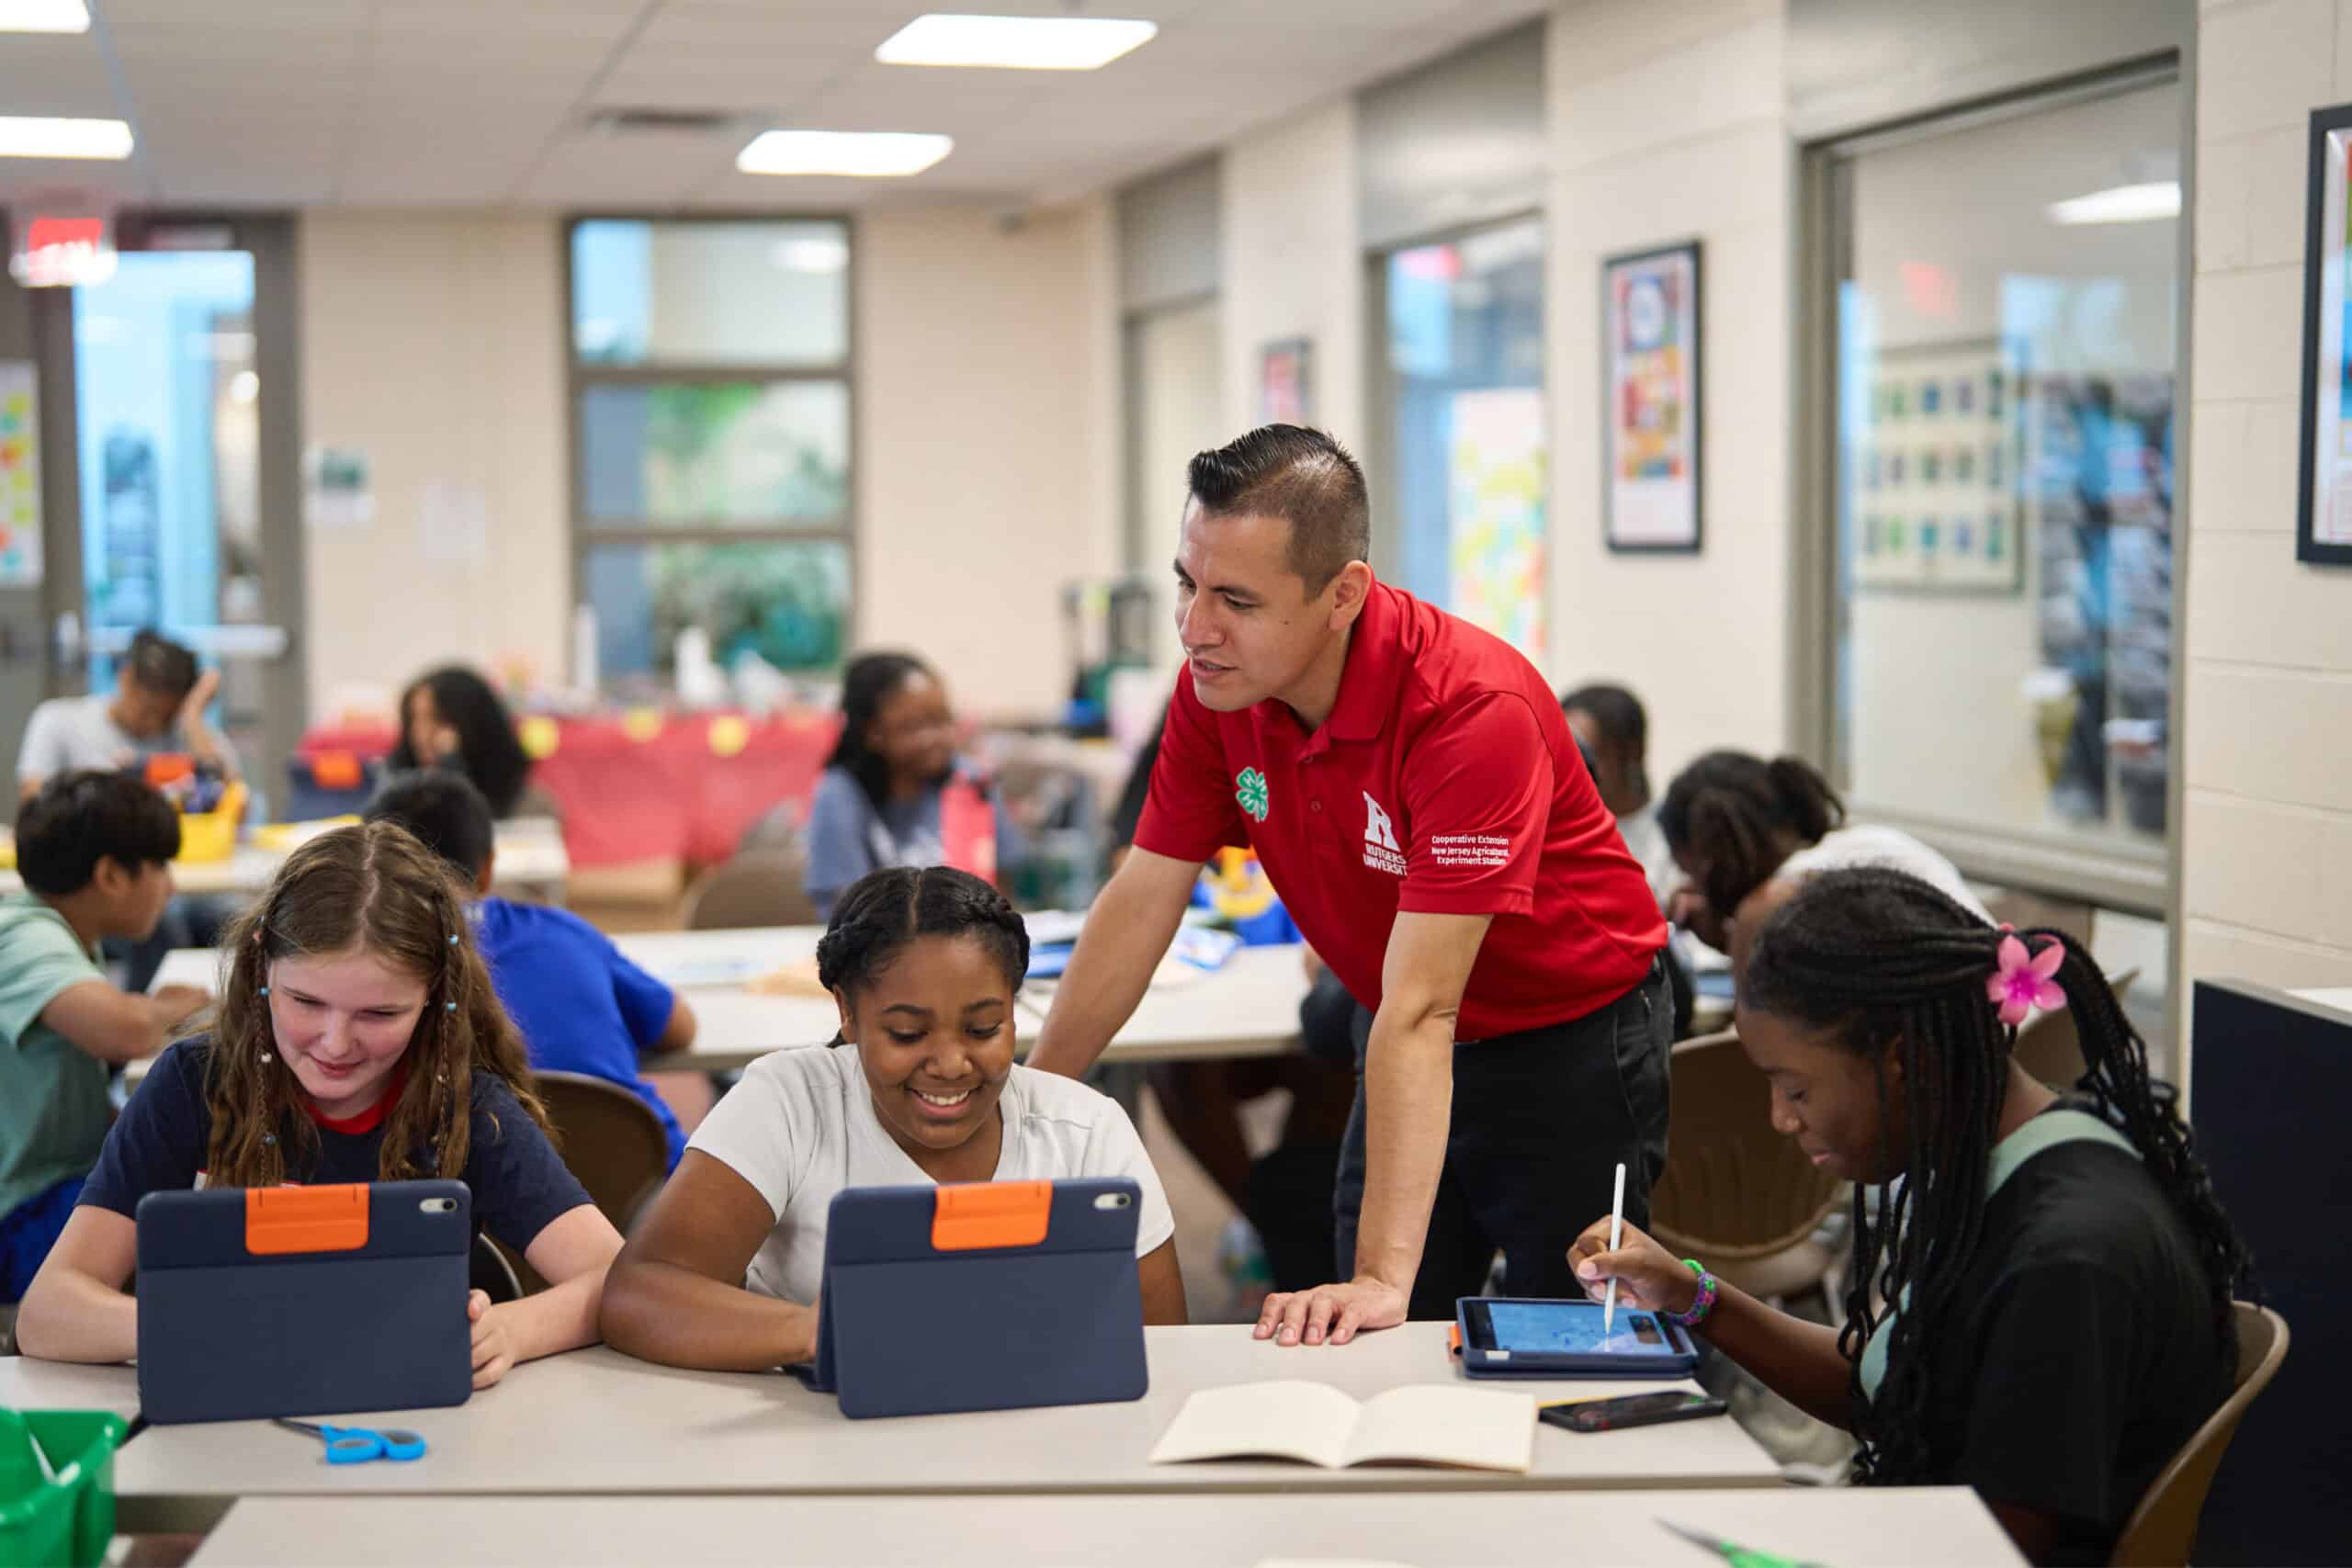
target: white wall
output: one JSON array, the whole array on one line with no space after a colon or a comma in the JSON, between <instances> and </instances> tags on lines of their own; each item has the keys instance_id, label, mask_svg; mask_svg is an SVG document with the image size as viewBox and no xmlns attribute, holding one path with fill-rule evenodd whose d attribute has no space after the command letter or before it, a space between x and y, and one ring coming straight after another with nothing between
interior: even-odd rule
<instances>
[{"instance_id":1,"label":"white wall","mask_svg":"<svg viewBox=\"0 0 2352 1568\"><path fill-rule=\"evenodd\" d=\"M1355 101L1349 97L1328 103L1227 146L1223 165L1224 276L1220 298L1224 336L1224 409L1230 435L1258 425L1260 353L1269 342L1301 337L1312 343L1313 423L1360 453L1365 445L1364 265L1359 243Z\"/></svg>"},{"instance_id":2,"label":"white wall","mask_svg":"<svg viewBox=\"0 0 2352 1568\"><path fill-rule=\"evenodd\" d=\"M2352 985L2352 570L2301 566L2295 559L2307 114L2352 96L2352 0L2208 0L2199 20L2191 503L2193 525L2184 638L2187 653L2184 978L2236 976L2281 986Z\"/></svg>"},{"instance_id":3,"label":"white wall","mask_svg":"<svg viewBox=\"0 0 2352 1568\"><path fill-rule=\"evenodd\" d=\"M1731 745L1770 754L1785 749L1790 590L1791 254L1793 155L1784 129L1782 0L1725 0L1704 6L1659 6L1644 0L1567 0L1553 12L1547 50L1553 164L1549 321L1554 489L1550 529L1555 556L1550 673L1560 686L1620 678L1644 697L1651 720L1651 773L1661 785L1700 750ZM1600 274L1603 256L1695 237L1703 242L1702 554L1695 557L1611 556L1601 543Z\"/></svg>"},{"instance_id":4,"label":"white wall","mask_svg":"<svg viewBox=\"0 0 2352 1568\"><path fill-rule=\"evenodd\" d=\"M305 440L365 455L378 507L371 525L308 531L305 657L314 713L324 714L350 686L398 689L428 664L456 659L491 669L518 657L556 676L563 673L571 596L564 461L562 277L558 223L547 216L329 210L306 213L300 223L300 335ZM419 534L424 487L437 481L479 488L486 497L490 533L480 558L453 564L427 561Z\"/></svg>"},{"instance_id":5,"label":"white wall","mask_svg":"<svg viewBox=\"0 0 2352 1568\"><path fill-rule=\"evenodd\" d=\"M875 210L857 225L859 642L911 649L943 668L967 712L1057 712L1071 674L1059 600L1065 581L1114 572L1120 536L1114 258L1111 208L1101 201L1036 217L1010 233L983 208Z\"/></svg>"},{"instance_id":6,"label":"white wall","mask_svg":"<svg viewBox=\"0 0 2352 1568\"><path fill-rule=\"evenodd\" d=\"M397 688L428 664L455 660L495 669L520 659L554 679L567 673L571 591L560 220L553 216L340 211L307 213L300 223L305 439L366 454L378 503L372 526L309 533L306 655L314 709L323 715L345 688ZM1110 326L1115 260L1106 204L1095 201L1002 232L986 211L958 209L875 213L856 223L859 641L910 647L944 666L972 712L1057 711L1069 680L1058 595L1064 579L1111 571L1119 536L1117 347ZM425 485L437 480L481 487L487 496L491 537L481 560L449 567L426 560L417 524Z\"/></svg>"}]
</instances>

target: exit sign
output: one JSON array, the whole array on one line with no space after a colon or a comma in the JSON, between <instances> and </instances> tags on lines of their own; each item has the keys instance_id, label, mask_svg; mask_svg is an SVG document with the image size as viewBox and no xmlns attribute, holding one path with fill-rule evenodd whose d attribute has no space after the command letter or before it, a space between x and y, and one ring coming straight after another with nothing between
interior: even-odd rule
<instances>
[{"instance_id":1,"label":"exit sign","mask_svg":"<svg viewBox=\"0 0 2352 1568\"><path fill-rule=\"evenodd\" d=\"M100 283L112 276L118 265L110 219L105 215L53 216L35 214L17 220L17 242L9 259L10 274L27 288L70 287Z\"/></svg>"}]
</instances>

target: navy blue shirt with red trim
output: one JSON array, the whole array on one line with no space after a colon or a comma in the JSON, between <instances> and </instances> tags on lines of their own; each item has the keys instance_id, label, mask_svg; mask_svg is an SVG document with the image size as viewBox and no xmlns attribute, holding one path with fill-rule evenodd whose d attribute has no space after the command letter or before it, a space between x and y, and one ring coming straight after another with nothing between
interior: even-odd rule
<instances>
[{"instance_id":1,"label":"navy blue shirt with red trim","mask_svg":"<svg viewBox=\"0 0 2352 1568\"><path fill-rule=\"evenodd\" d=\"M96 1168L83 1188L79 1201L135 1218L138 1201L150 1191L191 1190L206 1162L210 1129L206 1087L212 1043L203 1037L175 1043L160 1055L110 1130ZM474 1225L520 1255L556 1217L593 1201L503 1080L480 1073L473 1077L469 1154L461 1177L470 1190ZM303 1186L367 1183L378 1180L385 1117L404 1078L405 1062L390 1089L379 1103L351 1119L335 1120L311 1113L317 1133L315 1159L288 1174Z\"/></svg>"},{"instance_id":2,"label":"navy blue shirt with red trim","mask_svg":"<svg viewBox=\"0 0 2352 1568\"><path fill-rule=\"evenodd\" d=\"M1616 1000L1645 977L1668 935L1657 902L1578 755L1555 697L1532 663L1498 637L1376 581L1352 633L1336 705L1323 726L1309 734L1284 703L1272 699L1238 713L1216 714L1198 700L1189 670L1179 675L1135 844L1170 858L1200 862L1226 845L1252 848L1305 937L1358 1000L1377 1009L1389 932L1399 911L1493 916L1467 987L1455 1032L1467 1042L1573 1021Z\"/></svg>"}]
</instances>

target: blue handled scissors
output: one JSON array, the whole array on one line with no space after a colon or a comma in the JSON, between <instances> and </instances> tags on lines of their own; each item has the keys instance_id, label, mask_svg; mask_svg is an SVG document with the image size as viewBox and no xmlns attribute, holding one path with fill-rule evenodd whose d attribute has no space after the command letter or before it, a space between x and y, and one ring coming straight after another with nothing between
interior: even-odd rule
<instances>
[{"instance_id":1,"label":"blue handled scissors","mask_svg":"<svg viewBox=\"0 0 2352 1568\"><path fill-rule=\"evenodd\" d=\"M407 1461L422 1458L426 1451L425 1438L413 1430L390 1428L381 1430L319 1425L279 1417L275 1424L315 1436L324 1442L326 1461L334 1466L379 1461Z\"/></svg>"}]
</instances>

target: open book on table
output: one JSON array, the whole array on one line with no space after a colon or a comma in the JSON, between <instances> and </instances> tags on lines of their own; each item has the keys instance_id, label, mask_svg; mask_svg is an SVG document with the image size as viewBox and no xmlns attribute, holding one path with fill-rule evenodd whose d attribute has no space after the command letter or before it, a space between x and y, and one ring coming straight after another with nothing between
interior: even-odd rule
<instances>
[{"instance_id":1,"label":"open book on table","mask_svg":"<svg viewBox=\"0 0 2352 1568\"><path fill-rule=\"evenodd\" d=\"M1190 1395L1149 1456L1153 1464L1259 1456L1291 1459L1332 1469L1375 1463L1409 1463L1523 1472L1531 1469L1537 1408L1533 1396L1524 1393L1435 1385L1400 1387L1361 1403L1323 1383L1277 1380L1199 1392Z\"/></svg>"}]
</instances>

